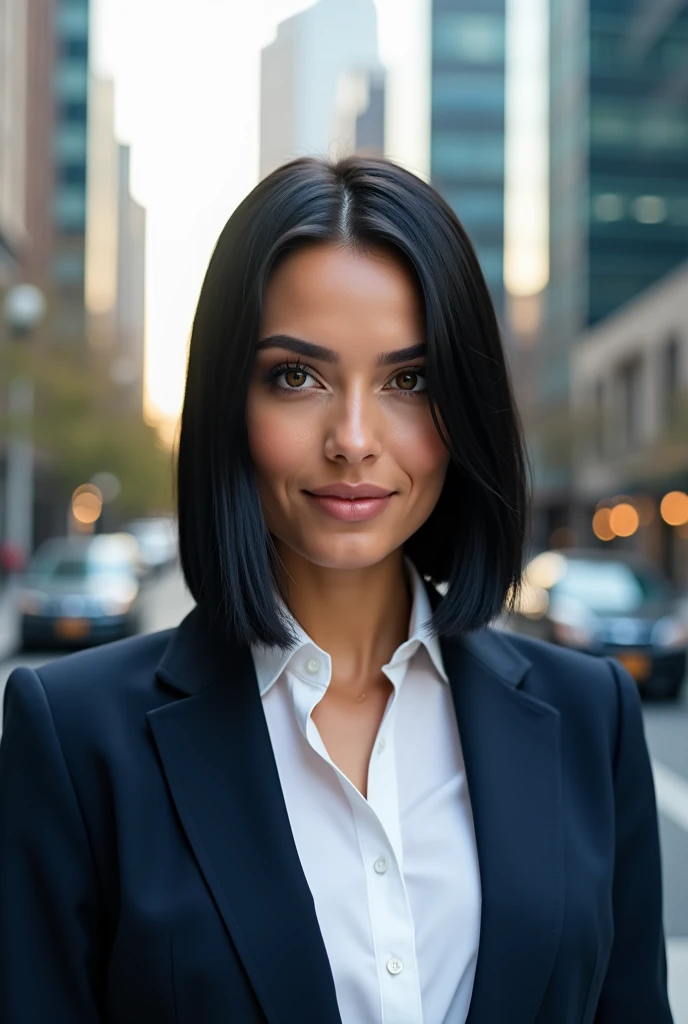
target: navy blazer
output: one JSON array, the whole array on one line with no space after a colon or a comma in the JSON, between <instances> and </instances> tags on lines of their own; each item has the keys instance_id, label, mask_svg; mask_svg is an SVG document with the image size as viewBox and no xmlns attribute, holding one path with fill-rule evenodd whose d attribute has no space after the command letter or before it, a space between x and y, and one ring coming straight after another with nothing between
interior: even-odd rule
<instances>
[{"instance_id":1,"label":"navy blazer","mask_svg":"<svg viewBox=\"0 0 688 1024\"><path fill-rule=\"evenodd\" d=\"M135 638L64 658L37 671L17 668L7 685L4 732L0 752L0 1021L15 1024L340 1024L333 980L312 899L293 840L249 651L226 643L195 609L176 630ZM483 899L479 951L468 1024L670 1024L662 921L659 842L653 784L635 684L619 665L518 636L486 630L442 645L463 747L476 832Z\"/></svg>"}]
</instances>

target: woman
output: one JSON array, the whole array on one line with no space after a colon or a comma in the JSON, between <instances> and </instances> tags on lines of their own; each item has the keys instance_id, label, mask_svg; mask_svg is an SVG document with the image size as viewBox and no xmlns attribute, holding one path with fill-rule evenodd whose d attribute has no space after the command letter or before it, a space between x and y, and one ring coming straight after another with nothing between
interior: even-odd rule
<instances>
[{"instance_id":1,"label":"woman","mask_svg":"<svg viewBox=\"0 0 688 1024\"><path fill-rule=\"evenodd\" d=\"M79 654L38 670L18 669L8 683L1 765L0 1017L3 1022L269 1024L668 1024L656 802L635 686L619 665L488 629L520 579L525 513L523 449L493 310L473 249L452 212L427 184L384 161L350 159L335 165L305 159L279 169L258 186L231 217L212 256L194 323L179 453L178 494L182 566L197 607L177 629Z\"/></svg>"}]
</instances>

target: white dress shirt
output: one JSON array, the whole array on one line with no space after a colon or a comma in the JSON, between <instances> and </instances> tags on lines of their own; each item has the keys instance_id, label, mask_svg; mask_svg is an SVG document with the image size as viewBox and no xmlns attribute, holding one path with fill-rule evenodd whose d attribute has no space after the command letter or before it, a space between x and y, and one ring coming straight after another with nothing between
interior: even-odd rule
<instances>
[{"instance_id":1,"label":"white dress shirt","mask_svg":"<svg viewBox=\"0 0 688 1024\"><path fill-rule=\"evenodd\" d=\"M379 729L368 772L367 799L332 762L311 716L331 680L331 658L292 620L299 643L288 651L254 647L253 656L266 719L295 843L310 890L331 968L343 1024L465 1024L471 997L479 942L481 894L475 837L457 723L439 643L422 629L432 614L422 578L408 562L413 581L413 602L409 636L382 670L394 688Z\"/></svg>"}]
</instances>

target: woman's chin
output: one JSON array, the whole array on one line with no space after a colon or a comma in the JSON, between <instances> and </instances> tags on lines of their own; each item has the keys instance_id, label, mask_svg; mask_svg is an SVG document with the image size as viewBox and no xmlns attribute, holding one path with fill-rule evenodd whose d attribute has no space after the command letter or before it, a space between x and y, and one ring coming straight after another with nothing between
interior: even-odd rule
<instances>
[{"instance_id":1,"label":"woman's chin","mask_svg":"<svg viewBox=\"0 0 688 1024\"><path fill-rule=\"evenodd\" d=\"M334 538L330 536L315 544L312 537L297 549L297 553L307 561L322 568L344 570L356 570L365 569L378 564L390 556L397 547L390 548L389 540L381 537L363 536Z\"/></svg>"}]
</instances>

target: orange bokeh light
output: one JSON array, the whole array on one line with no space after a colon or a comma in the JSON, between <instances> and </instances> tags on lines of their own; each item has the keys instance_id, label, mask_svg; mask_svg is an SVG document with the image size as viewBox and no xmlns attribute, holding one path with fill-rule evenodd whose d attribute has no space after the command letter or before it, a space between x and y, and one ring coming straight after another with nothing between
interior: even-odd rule
<instances>
[{"instance_id":1,"label":"orange bokeh light","mask_svg":"<svg viewBox=\"0 0 688 1024\"><path fill-rule=\"evenodd\" d=\"M592 524L593 531L598 538L603 541L610 541L614 539L615 533L611 528L610 523L611 509L602 507L598 510L593 517Z\"/></svg>"},{"instance_id":2,"label":"orange bokeh light","mask_svg":"<svg viewBox=\"0 0 688 1024\"><path fill-rule=\"evenodd\" d=\"M626 502L622 502L614 507L610 512L609 519L609 528L616 535L620 537L630 537L637 531L640 524L640 519L637 510L630 504Z\"/></svg>"},{"instance_id":3,"label":"orange bokeh light","mask_svg":"<svg viewBox=\"0 0 688 1024\"><path fill-rule=\"evenodd\" d=\"M95 523L99 518L102 512L103 504L102 494L98 488L90 484L85 484L75 490L72 497L72 514L77 523L87 525Z\"/></svg>"},{"instance_id":4,"label":"orange bokeh light","mask_svg":"<svg viewBox=\"0 0 688 1024\"><path fill-rule=\"evenodd\" d=\"M688 495L680 491L674 491L666 494L662 500L660 507L661 516L668 525L675 526L681 526L688 523Z\"/></svg>"}]
</instances>

